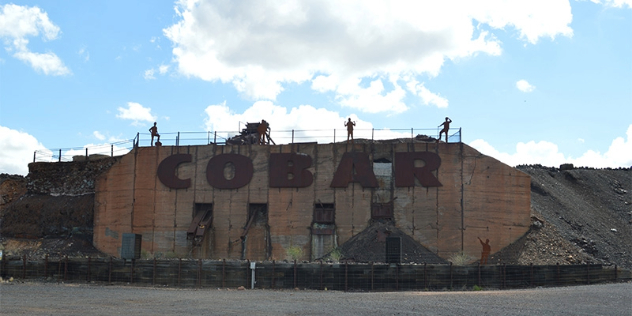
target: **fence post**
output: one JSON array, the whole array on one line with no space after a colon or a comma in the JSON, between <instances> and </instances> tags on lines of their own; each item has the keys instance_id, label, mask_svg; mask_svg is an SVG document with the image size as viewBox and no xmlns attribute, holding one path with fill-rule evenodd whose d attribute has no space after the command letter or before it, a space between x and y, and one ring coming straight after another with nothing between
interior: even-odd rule
<instances>
[{"instance_id":1,"label":"fence post","mask_svg":"<svg viewBox=\"0 0 632 316\"><path fill-rule=\"evenodd\" d=\"M202 270L202 260L200 259L198 259L198 278L197 282L198 284L198 288L201 288L201 284Z\"/></svg>"},{"instance_id":2,"label":"fence post","mask_svg":"<svg viewBox=\"0 0 632 316\"><path fill-rule=\"evenodd\" d=\"M372 128L372 138L371 140L373 143L374 139L374 128Z\"/></svg>"},{"instance_id":3,"label":"fence post","mask_svg":"<svg viewBox=\"0 0 632 316\"><path fill-rule=\"evenodd\" d=\"M411 143L415 142L414 141L414 135L413 128L411 128Z\"/></svg>"},{"instance_id":4,"label":"fence post","mask_svg":"<svg viewBox=\"0 0 632 316\"><path fill-rule=\"evenodd\" d=\"M533 286L533 281L534 277L533 272L533 263L530 263L530 284L528 285Z\"/></svg>"},{"instance_id":5,"label":"fence post","mask_svg":"<svg viewBox=\"0 0 632 316\"><path fill-rule=\"evenodd\" d=\"M398 262L396 265L396 290L399 291L399 268L400 266Z\"/></svg>"},{"instance_id":6,"label":"fence post","mask_svg":"<svg viewBox=\"0 0 632 316\"><path fill-rule=\"evenodd\" d=\"M131 259L130 274L130 284L133 284L134 269L135 259Z\"/></svg>"},{"instance_id":7,"label":"fence post","mask_svg":"<svg viewBox=\"0 0 632 316\"><path fill-rule=\"evenodd\" d=\"M87 147L85 148L86 154L85 152L86 160L87 162L88 160L88 148Z\"/></svg>"},{"instance_id":8,"label":"fence post","mask_svg":"<svg viewBox=\"0 0 632 316\"><path fill-rule=\"evenodd\" d=\"M452 262L449 263L450 271L450 290L454 289L453 288L453 275Z\"/></svg>"},{"instance_id":9,"label":"fence post","mask_svg":"<svg viewBox=\"0 0 632 316\"><path fill-rule=\"evenodd\" d=\"M246 286L244 286L244 288L248 288L248 284L252 282L252 280L250 280L251 276L250 269L250 261L248 258L246 268Z\"/></svg>"},{"instance_id":10,"label":"fence post","mask_svg":"<svg viewBox=\"0 0 632 316\"><path fill-rule=\"evenodd\" d=\"M178 131L176 141L176 146L179 146L180 135L180 131L179 133Z\"/></svg>"},{"instance_id":11,"label":"fence post","mask_svg":"<svg viewBox=\"0 0 632 316\"><path fill-rule=\"evenodd\" d=\"M46 254L45 257L44 278L47 279L48 275L48 254ZM3 259L4 261L4 258Z\"/></svg>"},{"instance_id":12,"label":"fence post","mask_svg":"<svg viewBox=\"0 0 632 316\"><path fill-rule=\"evenodd\" d=\"M556 276L557 285L560 285L560 268L559 263L555 264L557 265L557 269Z\"/></svg>"},{"instance_id":13,"label":"fence post","mask_svg":"<svg viewBox=\"0 0 632 316\"><path fill-rule=\"evenodd\" d=\"M616 283L618 276L617 266L615 263L614 270L614 280Z\"/></svg>"},{"instance_id":14,"label":"fence post","mask_svg":"<svg viewBox=\"0 0 632 316\"><path fill-rule=\"evenodd\" d=\"M224 259L223 258L222 273L222 288L225 288L225 264L226 260Z\"/></svg>"},{"instance_id":15,"label":"fence post","mask_svg":"<svg viewBox=\"0 0 632 316\"><path fill-rule=\"evenodd\" d=\"M217 142L216 140L217 138L217 131L215 131L214 134L214 144L218 143Z\"/></svg>"},{"instance_id":16,"label":"fence post","mask_svg":"<svg viewBox=\"0 0 632 316\"><path fill-rule=\"evenodd\" d=\"M320 289L322 290L324 289L323 284L323 263L321 259L320 262Z\"/></svg>"},{"instance_id":17,"label":"fence post","mask_svg":"<svg viewBox=\"0 0 632 316\"><path fill-rule=\"evenodd\" d=\"M478 265L478 283L479 287L482 287L481 276L481 264L479 260Z\"/></svg>"},{"instance_id":18,"label":"fence post","mask_svg":"<svg viewBox=\"0 0 632 316\"><path fill-rule=\"evenodd\" d=\"M111 144L111 157L113 157L113 144Z\"/></svg>"},{"instance_id":19,"label":"fence post","mask_svg":"<svg viewBox=\"0 0 632 316\"><path fill-rule=\"evenodd\" d=\"M87 278L86 280L89 284L90 280L91 274L90 276L91 268L91 257L88 257L88 261L87 274Z\"/></svg>"},{"instance_id":20,"label":"fence post","mask_svg":"<svg viewBox=\"0 0 632 316\"><path fill-rule=\"evenodd\" d=\"M294 288L297 288L297 262L295 258L294 263Z\"/></svg>"},{"instance_id":21,"label":"fence post","mask_svg":"<svg viewBox=\"0 0 632 316\"><path fill-rule=\"evenodd\" d=\"M586 265L586 274L587 284L590 284L590 275L589 266L591 265L587 264Z\"/></svg>"},{"instance_id":22,"label":"fence post","mask_svg":"<svg viewBox=\"0 0 632 316\"><path fill-rule=\"evenodd\" d=\"M271 288L274 289L275 287L275 260L273 260L272 265L272 279Z\"/></svg>"},{"instance_id":23,"label":"fence post","mask_svg":"<svg viewBox=\"0 0 632 316\"><path fill-rule=\"evenodd\" d=\"M345 260L345 293L348 289L348 260Z\"/></svg>"},{"instance_id":24,"label":"fence post","mask_svg":"<svg viewBox=\"0 0 632 316\"><path fill-rule=\"evenodd\" d=\"M336 135L336 129L334 129L334 138L333 143L335 143Z\"/></svg>"},{"instance_id":25,"label":"fence post","mask_svg":"<svg viewBox=\"0 0 632 316\"><path fill-rule=\"evenodd\" d=\"M180 286L181 282L181 270L182 258L179 258L178 272L178 276L177 285Z\"/></svg>"},{"instance_id":26,"label":"fence post","mask_svg":"<svg viewBox=\"0 0 632 316\"><path fill-rule=\"evenodd\" d=\"M38 151L34 151L33 158L33 162L37 161L36 160L36 152Z\"/></svg>"},{"instance_id":27,"label":"fence post","mask_svg":"<svg viewBox=\"0 0 632 316\"><path fill-rule=\"evenodd\" d=\"M375 263L371 262L371 289L373 292L374 288L374 264Z\"/></svg>"},{"instance_id":28,"label":"fence post","mask_svg":"<svg viewBox=\"0 0 632 316\"><path fill-rule=\"evenodd\" d=\"M154 256L153 261L153 268L152 281L152 285L156 286L155 285L156 275L156 259Z\"/></svg>"},{"instance_id":29,"label":"fence post","mask_svg":"<svg viewBox=\"0 0 632 316\"><path fill-rule=\"evenodd\" d=\"M59 156L58 161L61 162L61 154L62 150L60 148L59 151Z\"/></svg>"},{"instance_id":30,"label":"fence post","mask_svg":"<svg viewBox=\"0 0 632 316\"><path fill-rule=\"evenodd\" d=\"M111 284L111 280L112 264L112 257L110 257L108 271L108 284Z\"/></svg>"},{"instance_id":31,"label":"fence post","mask_svg":"<svg viewBox=\"0 0 632 316\"><path fill-rule=\"evenodd\" d=\"M26 254L23 254L23 263L22 276L22 280L25 280L26 276Z\"/></svg>"},{"instance_id":32,"label":"fence post","mask_svg":"<svg viewBox=\"0 0 632 316\"><path fill-rule=\"evenodd\" d=\"M64 267L64 276L63 280L65 283L67 279L68 263L68 257L66 254L65 258Z\"/></svg>"},{"instance_id":33,"label":"fence post","mask_svg":"<svg viewBox=\"0 0 632 316\"><path fill-rule=\"evenodd\" d=\"M428 263L424 262L424 288L427 288L427 272L426 267L427 269L427 264Z\"/></svg>"}]
</instances>

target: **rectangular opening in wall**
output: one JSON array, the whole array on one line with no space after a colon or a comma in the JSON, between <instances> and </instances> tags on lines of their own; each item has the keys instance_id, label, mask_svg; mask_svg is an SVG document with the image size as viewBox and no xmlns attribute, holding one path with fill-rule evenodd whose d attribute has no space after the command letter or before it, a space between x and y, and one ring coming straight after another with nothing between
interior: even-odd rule
<instances>
[{"instance_id":1,"label":"rectangular opening in wall","mask_svg":"<svg viewBox=\"0 0 632 316\"><path fill-rule=\"evenodd\" d=\"M268 208L267 204L249 204L248 221L250 223L253 225L267 224L268 222Z\"/></svg>"},{"instance_id":2,"label":"rectangular opening in wall","mask_svg":"<svg viewBox=\"0 0 632 316\"><path fill-rule=\"evenodd\" d=\"M213 204L209 203L196 203L195 206L193 219L187 231L187 238L191 239L196 238L202 238L207 231L211 228L213 216Z\"/></svg>"},{"instance_id":3,"label":"rectangular opening in wall","mask_svg":"<svg viewBox=\"0 0 632 316\"><path fill-rule=\"evenodd\" d=\"M393 219L393 201L386 203L372 203L371 208L371 214L372 219Z\"/></svg>"},{"instance_id":4,"label":"rectangular opening in wall","mask_svg":"<svg viewBox=\"0 0 632 316\"><path fill-rule=\"evenodd\" d=\"M333 224L335 221L335 211L334 204L324 203L317 203L314 205L313 220L314 223L323 224Z\"/></svg>"}]
</instances>

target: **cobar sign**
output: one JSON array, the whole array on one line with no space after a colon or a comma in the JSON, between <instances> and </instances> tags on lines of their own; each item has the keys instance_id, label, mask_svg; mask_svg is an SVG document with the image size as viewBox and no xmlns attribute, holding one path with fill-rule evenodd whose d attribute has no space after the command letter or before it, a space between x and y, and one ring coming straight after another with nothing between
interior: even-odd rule
<instances>
[{"instance_id":1,"label":"cobar sign","mask_svg":"<svg viewBox=\"0 0 632 316\"><path fill-rule=\"evenodd\" d=\"M442 185L432 172L439 169L442 160L436 153L428 152L400 152L395 154L394 169L394 182L396 187L414 187L416 178L423 187L438 187ZM309 187L313 182L313 173L308 170L312 165L312 159L309 155L294 153L271 153L269 161L269 186L273 188L300 188ZM252 179L254 172L253 162L249 157L233 153L216 155L209 160L206 169L206 177L209 185L219 189L238 189L248 184ZM350 152L343 155L334 174L330 187L335 188L346 188L351 182L356 182L365 188L378 188L378 182L374 173L368 153L358 152ZM191 187L191 179L181 179L175 174L179 164L192 162L192 154L174 154L164 159L158 166L157 175L160 181L166 186L173 189L184 189ZM234 170L232 179L227 178L224 172L225 167L232 165ZM423 161L424 165L420 167L415 167L415 161Z\"/></svg>"}]
</instances>

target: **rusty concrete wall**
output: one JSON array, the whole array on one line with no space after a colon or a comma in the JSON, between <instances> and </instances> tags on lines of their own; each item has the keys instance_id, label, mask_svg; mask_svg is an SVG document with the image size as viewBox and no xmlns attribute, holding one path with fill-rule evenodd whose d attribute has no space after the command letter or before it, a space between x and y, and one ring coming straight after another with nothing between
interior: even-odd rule
<instances>
[{"instance_id":1,"label":"rusty concrete wall","mask_svg":"<svg viewBox=\"0 0 632 316\"><path fill-rule=\"evenodd\" d=\"M427 248L444 258L462 252L474 258L479 257L482 248L477 238L489 239L493 254L527 232L530 221L530 180L529 176L494 159L483 155L463 143L321 144L310 143L273 146L240 146L140 147L129 153L96 181L94 243L97 248L113 255L119 255L122 233L137 233L143 236L142 249L156 255L174 254L217 259L287 259L289 247L300 247L304 260L310 260L313 249L311 231L314 203L335 204L335 235L339 246L365 229L371 222L371 203L394 201L394 220L397 226ZM331 183L343 155L349 152L367 152L371 161L394 162L395 152L433 152L441 158L441 166L431 173L442 183L441 187L422 187L416 179L415 187L396 187L385 171L378 175L379 188L365 188L358 183L351 183L345 188L330 188ZM308 169L313 175L313 183L306 188L269 188L269 157L276 153L297 153L311 157L312 163ZM229 153L242 155L252 160L254 171L249 184L237 189L217 189L210 185L205 176L210 158ZM212 203L214 218L211 231L200 246L194 248L185 234L194 216L196 203ZM178 154L192 154L192 161L180 164L175 173L181 179L191 179L191 186L185 189L171 189L157 178L157 167L166 157ZM240 238L248 222L249 203L268 205L267 224L252 225L244 239Z\"/></svg>"}]
</instances>

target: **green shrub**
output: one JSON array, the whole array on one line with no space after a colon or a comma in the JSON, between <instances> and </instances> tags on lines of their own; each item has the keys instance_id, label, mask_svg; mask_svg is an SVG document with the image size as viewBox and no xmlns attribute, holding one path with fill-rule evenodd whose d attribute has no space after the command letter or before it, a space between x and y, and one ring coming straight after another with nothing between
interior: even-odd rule
<instances>
[{"instance_id":1,"label":"green shrub","mask_svg":"<svg viewBox=\"0 0 632 316\"><path fill-rule=\"evenodd\" d=\"M286 251L288 259L289 258L293 260L297 260L301 259L303 255L303 251L301 247L297 246L291 246L293 247L289 247Z\"/></svg>"}]
</instances>

